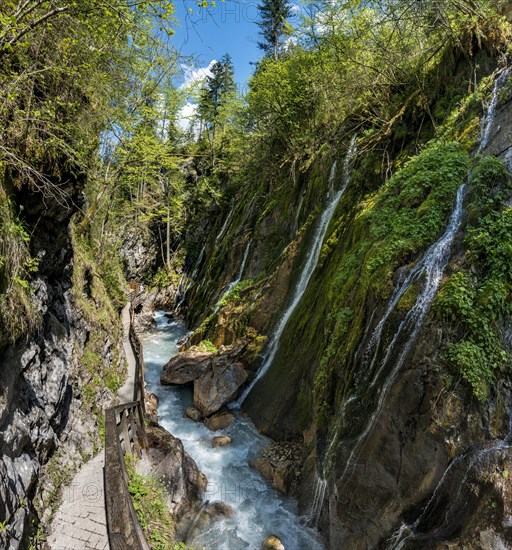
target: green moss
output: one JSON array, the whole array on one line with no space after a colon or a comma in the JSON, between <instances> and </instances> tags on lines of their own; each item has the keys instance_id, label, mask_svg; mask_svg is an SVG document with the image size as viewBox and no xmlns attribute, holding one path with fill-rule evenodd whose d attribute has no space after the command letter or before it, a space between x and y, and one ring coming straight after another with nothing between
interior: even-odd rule
<instances>
[{"instance_id":1,"label":"green moss","mask_svg":"<svg viewBox=\"0 0 512 550\"><path fill-rule=\"evenodd\" d=\"M242 299L243 293L254 285L253 279L247 279L240 282L231 289L231 290L218 304L219 308L222 308L231 303L239 303Z\"/></svg>"},{"instance_id":2,"label":"green moss","mask_svg":"<svg viewBox=\"0 0 512 550\"><path fill-rule=\"evenodd\" d=\"M397 267L406 263L409 257L433 242L444 229L448 217L452 209L456 190L466 179L469 166L469 156L459 144L438 142L433 142L421 153L412 159L394 176L385 185L375 198L361 214L361 219L370 224L369 237L373 241L366 257L364 276L371 288L378 294L388 295L392 275ZM379 291L383 287L384 293Z\"/></svg>"},{"instance_id":3,"label":"green moss","mask_svg":"<svg viewBox=\"0 0 512 550\"><path fill-rule=\"evenodd\" d=\"M199 351L201 351L213 353L217 353L218 349L211 341L207 340L203 340L196 346Z\"/></svg>"},{"instance_id":4,"label":"green moss","mask_svg":"<svg viewBox=\"0 0 512 550\"><path fill-rule=\"evenodd\" d=\"M421 289L421 285L417 282L411 284L407 290L403 295L397 305L397 308L402 311L409 311L414 305L417 299L419 293Z\"/></svg>"}]
</instances>

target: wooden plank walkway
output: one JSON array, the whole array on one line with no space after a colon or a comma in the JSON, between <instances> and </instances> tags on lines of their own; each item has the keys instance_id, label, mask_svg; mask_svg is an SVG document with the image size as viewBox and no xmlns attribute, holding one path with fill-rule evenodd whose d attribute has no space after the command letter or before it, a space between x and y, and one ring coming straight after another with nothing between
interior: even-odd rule
<instances>
[{"instance_id":1,"label":"wooden plank walkway","mask_svg":"<svg viewBox=\"0 0 512 550\"><path fill-rule=\"evenodd\" d=\"M62 500L59 508L52 522L49 536L47 543L50 550L105 550L109 548L105 511L103 473L104 461L104 454L103 449L97 456L83 466L74 478L70 485L63 489ZM133 401L135 369L136 365L129 339L130 319L130 305L126 304L122 312L123 338L123 346L128 366L128 370L126 382L117 392L120 404Z\"/></svg>"}]
</instances>

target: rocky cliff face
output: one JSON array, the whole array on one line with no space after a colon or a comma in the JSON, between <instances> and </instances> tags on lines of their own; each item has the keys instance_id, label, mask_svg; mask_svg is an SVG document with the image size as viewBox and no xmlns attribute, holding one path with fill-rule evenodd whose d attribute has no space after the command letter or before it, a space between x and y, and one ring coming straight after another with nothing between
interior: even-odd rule
<instances>
[{"instance_id":1,"label":"rocky cliff face","mask_svg":"<svg viewBox=\"0 0 512 550\"><path fill-rule=\"evenodd\" d=\"M112 400L112 392L105 384L97 382L104 372L120 373L121 363L117 321L111 318L110 323L87 314L77 303L77 295L83 306L94 302L94 292L99 283L92 275L82 278L86 269L74 250L69 227L71 212L32 209L25 201L29 218L37 221L37 229L31 243L33 254L41 259L37 278L32 283L35 308L40 314L42 322L37 332L20 338L15 344L0 349L0 519L4 527L0 531L0 547L14 549L28 547L28 538L34 536L33 542L41 545L45 527L51 518L61 484L70 479L77 467L101 449L102 444L100 439L101 409ZM78 288L78 279L84 286Z\"/></svg>"},{"instance_id":2,"label":"rocky cliff face","mask_svg":"<svg viewBox=\"0 0 512 550\"><path fill-rule=\"evenodd\" d=\"M497 96L497 110L479 126L482 115L481 103L468 101L428 138L435 138L419 155L412 142L407 154L410 162L385 183L379 174L380 155L369 152L356 157L352 167L352 183L338 206L310 284L283 333L280 347L266 375L256 384L243 406L261 430L277 439L302 440L303 468L298 491L305 520L319 528L330 548L504 548L510 546L510 400L508 308L490 305L493 315L484 312L494 299L491 286L502 282L499 264L484 255L478 241L498 251L511 235L506 221L511 201L510 181L503 166L491 159L475 160L471 155L487 128L486 146L481 156L498 155L508 167L511 158L510 121L510 75L506 73ZM332 158L321 158L295 185L268 190L268 200L262 205L239 196L233 211L224 215L224 234L220 223L205 247L206 253L197 268L197 282L189 292L189 321L202 322L191 341L210 339L217 345L228 344L250 327L267 336L271 335L298 279L328 186ZM445 264L433 280L430 264L415 278L427 250L440 240L452 222L456 199L469 173L473 175L457 225L452 232ZM490 114L494 79L482 72L479 92ZM231 289L227 283L235 280L249 237L253 240L241 282ZM469 78L469 66L462 60L454 68L454 78ZM480 51L479 65L491 74L493 61ZM435 280L432 295L426 301L425 288ZM346 141L335 154L341 164ZM460 297L468 298L469 310L462 308ZM506 266L508 256L495 253Z\"/></svg>"}]
</instances>

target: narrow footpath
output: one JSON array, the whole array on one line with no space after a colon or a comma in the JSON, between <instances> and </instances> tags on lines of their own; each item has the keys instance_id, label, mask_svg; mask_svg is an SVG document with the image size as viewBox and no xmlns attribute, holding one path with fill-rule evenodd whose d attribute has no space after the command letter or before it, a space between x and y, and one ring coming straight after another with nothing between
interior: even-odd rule
<instances>
[{"instance_id":1,"label":"narrow footpath","mask_svg":"<svg viewBox=\"0 0 512 550\"><path fill-rule=\"evenodd\" d=\"M50 534L47 543L50 550L105 550L109 549L104 499L103 471L104 465L104 450L84 465L76 475L70 485L63 488L61 504L51 524ZM136 362L129 339L130 319L130 305L126 304L122 312L123 338L123 346L128 368L126 383L118 390L117 395L121 404L133 400L135 370Z\"/></svg>"}]
</instances>

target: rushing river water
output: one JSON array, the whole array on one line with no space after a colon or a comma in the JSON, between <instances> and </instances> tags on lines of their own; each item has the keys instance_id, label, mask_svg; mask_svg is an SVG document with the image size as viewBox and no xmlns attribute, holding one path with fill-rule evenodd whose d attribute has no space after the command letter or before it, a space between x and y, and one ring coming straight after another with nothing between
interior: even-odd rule
<instances>
[{"instance_id":1,"label":"rushing river water","mask_svg":"<svg viewBox=\"0 0 512 550\"><path fill-rule=\"evenodd\" d=\"M214 501L219 500L229 504L237 511L234 517L214 524L193 543L196 548L204 547L209 550L258 550L266 537L271 534L278 536L287 550L312 550L324 548L315 531L304 527L299 520L295 501L281 496L265 482L257 472L249 466L249 461L270 441L259 434L250 420L235 411L236 421L231 427L215 433L208 430L203 424L194 422L183 416L185 409L192 403L192 391L186 388L160 386L160 375L163 365L178 352L177 343L187 332L183 324L170 322L162 311L155 315L156 328L142 335L146 373L147 390L158 395L160 423L175 436L181 439L187 452L193 457L200 469L208 478L207 500ZM227 434L233 439L231 445L213 449L211 445L212 436Z\"/></svg>"}]
</instances>

